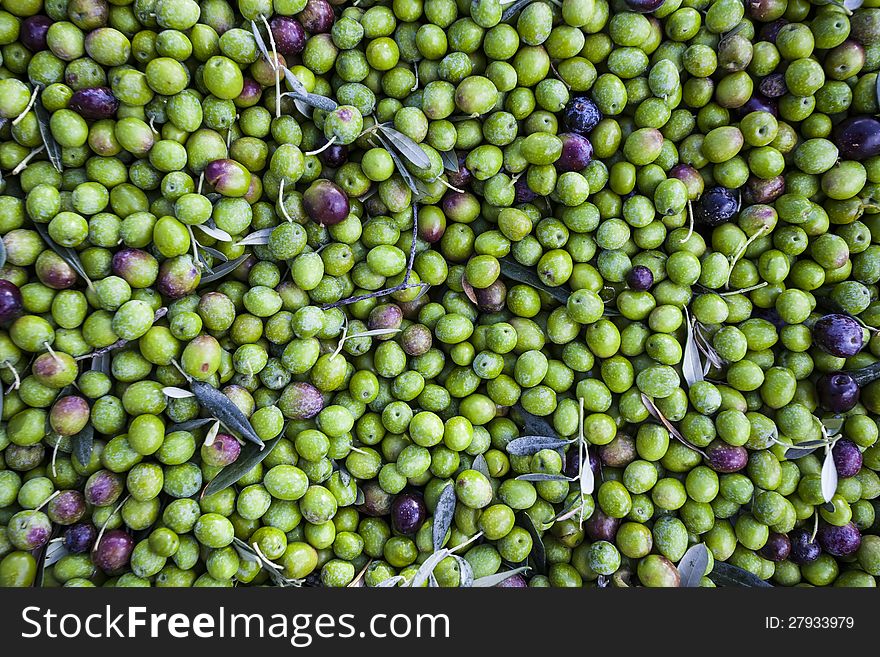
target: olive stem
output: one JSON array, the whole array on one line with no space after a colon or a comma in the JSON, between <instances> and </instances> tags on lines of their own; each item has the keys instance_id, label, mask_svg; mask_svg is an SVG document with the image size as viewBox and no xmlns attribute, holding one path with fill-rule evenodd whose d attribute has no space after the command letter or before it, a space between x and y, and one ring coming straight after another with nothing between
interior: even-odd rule
<instances>
[{"instance_id":1,"label":"olive stem","mask_svg":"<svg viewBox=\"0 0 880 657\"><path fill-rule=\"evenodd\" d=\"M171 362L175 367L185 378L187 382L192 383L192 377L185 372L179 364L176 359L171 359Z\"/></svg>"},{"instance_id":2,"label":"olive stem","mask_svg":"<svg viewBox=\"0 0 880 657\"><path fill-rule=\"evenodd\" d=\"M186 226L190 236L191 241L193 248L193 255L194 261L197 267L203 268L203 264L198 256L198 247L199 245L195 237L191 226L187 224Z\"/></svg>"},{"instance_id":3,"label":"olive stem","mask_svg":"<svg viewBox=\"0 0 880 657\"><path fill-rule=\"evenodd\" d=\"M687 236L684 241L688 241L691 237L693 235L695 222L694 217L692 205L692 201L688 199L688 208L689 230Z\"/></svg>"},{"instance_id":4,"label":"olive stem","mask_svg":"<svg viewBox=\"0 0 880 657\"><path fill-rule=\"evenodd\" d=\"M289 223L293 223L293 219L289 214L284 203L284 187L285 179L282 177L279 184L279 194L278 203L280 207L281 212L284 217Z\"/></svg>"},{"instance_id":5,"label":"olive stem","mask_svg":"<svg viewBox=\"0 0 880 657\"><path fill-rule=\"evenodd\" d=\"M52 357L58 364L63 364L57 354L52 348L50 344L46 341L42 344L45 346L48 352Z\"/></svg>"},{"instance_id":6,"label":"olive stem","mask_svg":"<svg viewBox=\"0 0 880 657\"><path fill-rule=\"evenodd\" d=\"M740 294L758 289L765 287L769 284L766 280L764 282L745 288L737 290L733 290L724 292L717 292L716 294L721 297L732 296Z\"/></svg>"},{"instance_id":7,"label":"olive stem","mask_svg":"<svg viewBox=\"0 0 880 657\"><path fill-rule=\"evenodd\" d=\"M38 511L47 505L50 501L56 497L61 494L62 490L57 490L48 497L34 510ZM56 449L57 451L57 446Z\"/></svg>"},{"instance_id":8,"label":"olive stem","mask_svg":"<svg viewBox=\"0 0 880 657\"><path fill-rule=\"evenodd\" d=\"M59 450L60 444L60 437L56 438L56 443L53 449L52 457L51 461L51 465L53 477L57 477L56 463L57 455Z\"/></svg>"},{"instance_id":9,"label":"olive stem","mask_svg":"<svg viewBox=\"0 0 880 657\"><path fill-rule=\"evenodd\" d=\"M336 135L333 135L324 145L319 148L315 150L306 152L305 155L313 156L319 154L325 150L331 147L336 141Z\"/></svg>"},{"instance_id":10,"label":"olive stem","mask_svg":"<svg viewBox=\"0 0 880 657\"><path fill-rule=\"evenodd\" d=\"M200 174L198 183L197 188L197 193L201 195L204 179L204 169Z\"/></svg>"},{"instance_id":11,"label":"olive stem","mask_svg":"<svg viewBox=\"0 0 880 657\"><path fill-rule=\"evenodd\" d=\"M880 362L858 369L858 370L848 373L860 387L867 385L880 378Z\"/></svg>"},{"instance_id":12,"label":"olive stem","mask_svg":"<svg viewBox=\"0 0 880 657\"><path fill-rule=\"evenodd\" d=\"M281 100L280 69L278 62L278 57L276 45L271 28L266 18L263 14L260 14L260 18L266 27L273 53L273 60L271 64L275 73L276 99L276 118L280 118L281 114Z\"/></svg>"},{"instance_id":13,"label":"olive stem","mask_svg":"<svg viewBox=\"0 0 880 657\"><path fill-rule=\"evenodd\" d=\"M555 66L551 63L550 68L558 80L562 82L566 89L571 90L571 85L563 79L557 70Z\"/></svg>"},{"instance_id":14,"label":"olive stem","mask_svg":"<svg viewBox=\"0 0 880 657\"><path fill-rule=\"evenodd\" d=\"M484 532L481 531L476 534L463 543L449 550L450 553L454 553L459 550L469 545L477 540L483 536Z\"/></svg>"},{"instance_id":15,"label":"olive stem","mask_svg":"<svg viewBox=\"0 0 880 657\"><path fill-rule=\"evenodd\" d=\"M11 390L16 390L19 388L21 381L19 374L17 370L11 363L7 362L3 362L3 366L7 367L13 374L14 378L14 382L12 386L11 385Z\"/></svg>"},{"instance_id":16,"label":"olive stem","mask_svg":"<svg viewBox=\"0 0 880 657\"><path fill-rule=\"evenodd\" d=\"M42 145L32 150L12 171L10 175L18 175L28 164L33 158L45 150L45 145Z\"/></svg>"},{"instance_id":17,"label":"olive stem","mask_svg":"<svg viewBox=\"0 0 880 657\"><path fill-rule=\"evenodd\" d=\"M419 83L418 62L415 62L413 66L414 72L415 80L414 84L409 91L414 92L419 88Z\"/></svg>"},{"instance_id":18,"label":"olive stem","mask_svg":"<svg viewBox=\"0 0 880 657\"><path fill-rule=\"evenodd\" d=\"M92 551L98 550L97 549L109 523L113 516L117 514L125 503L132 496L129 494L118 504L114 510L107 519L101 528L95 540Z\"/></svg>"},{"instance_id":19,"label":"olive stem","mask_svg":"<svg viewBox=\"0 0 880 657\"><path fill-rule=\"evenodd\" d=\"M464 193L464 190L457 188L452 185L441 176L439 176L434 180L438 181L449 189L458 193Z\"/></svg>"},{"instance_id":20,"label":"olive stem","mask_svg":"<svg viewBox=\"0 0 880 657\"><path fill-rule=\"evenodd\" d=\"M277 570L283 570L283 566L275 563L268 559L265 555L261 550L257 542L252 543L253 548L258 557L264 562L271 567Z\"/></svg>"},{"instance_id":21,"label":"olive stem","mask_svg":"<svg viewBox=\"0 0 880 657\"><path fill-rule=\"evenodd\" d=\"M31 110L35 102L40 90L40 86L38 84L34 89L24 110L12 121L12 125L14 126L18 125Z\"/></svg>"},{"instance_id":22,"label":"olive stem","mask_svg":"<svg viewBox=\"0 0 880 657\"><path fill-rule=\"evenodd\" d=\"M749 246L762 236L766 230L766 226L762 226L755 234L748 239L746 241L735 254L730 263L727 278L725 282L725 288L728 288L732 271L739 259L743 257Z\"/></svg>"}]
</instances>

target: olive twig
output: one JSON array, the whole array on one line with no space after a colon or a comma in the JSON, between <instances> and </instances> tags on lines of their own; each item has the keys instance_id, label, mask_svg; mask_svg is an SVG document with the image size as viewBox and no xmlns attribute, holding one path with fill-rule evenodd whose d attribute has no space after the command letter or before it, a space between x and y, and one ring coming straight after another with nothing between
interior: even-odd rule
<instances>
[{"instance_id":1,"label":"olive twig","mask_svg":"<svg viewBox=\"0 0 880 657\"><path fill-rule=\"evenodd\" d=\"M319 154L334 145L336 141L336 137L334 134L326 143L319 148L314 150L305 152L304 154L310 156L318 155Z\"/></svg>"},{"instance_id":2,"label":"olive twig","mask_svg":"<svg viewBox=\"0 0 880 657\"><path fill-rule=\"evenodd\" d=\"M54 447L50 464L51 466L53 477L57 477L57 473L56 464L57 456L60 446L61 441L60 436L56 438L56 442Z\"/></svg>"},{"instance_id":3,"label":"olive twig","mask_svg":"<svg viewBox=\"0 0 880 657\"><path fill-rule=\"evenodd\" d=\"M186 378L187 382L192 383L192 377L186 372L182 368L179 364L176 359L171 359L171 364Z\"/></svg>"},{"instance_id":4,"label":"olive twig","mask_svg":"<svg viewBox=\"0 0 880 657\"><path fill-rule=\"evenodd\" d=\"M59 365L63 364L56 352L52 348L48 341L44 341L43 344L46 348L48 352L52 357Z\"/></svg>"},{"instance_id":5,"label":"olive twig","mask_svg":"<svg viewBox=\"0 0 880 657\"><path fill-rule=\"evenodd\" d=\"M118 513L122 507L131 497L130 493L119 503L108 517L102 526L94 542L92 550L96 551L107 528L114 515Z\"/></svg>"},{"instance_id":6,"label":"olive twig","mask_svg":"<svg viewBox=\"0 0 880 657\"><path fill-rule=\"evenodd\" d=\"M280 66L278 63L278 57L276 45L271 28L264 14L260 14L260 18L264 24L266 28L273 54L273 59L270 63L275 74L276 88L276 118L280 118L281 114L281 96L280 73Z\"/></svg>"},{"instance_id":7,"label":"olive twig","mask_svg":"<svg viewBox=\"0 0 880 657\"><path fill-rule=\"evenodd\" d=\"M731 260L726 280L724 286L726 290L729 287L730 277L736 264L745 254L749 246L762 236L766 230L766 226L762 226L758 231L748 239L746 241L737 251Z\"/></svg>"},{"instance_id":8,"label":"olive twig","mask_svg":"<svg viewBox=\"0 0 880 657\"><path fill-rule=\"evenodd\" d=\"M30 111L33 107L41 88L38 84L34 89L24 110L12 121L12 125L15 126L19 124Z\"/></svg>"},{"instance_id":9,"label":"olive twig","mask_svg":"<svg viewBox=\"0 0 880 657\"><path fill-rule=\"evenodd\" d=\"M413 85L409 91L414 92L419 88L419 79L418 66L418 62L415 62L413 66L414 71L415 81Z\"/></svg>"},{"instance_id":10,"label":"olive twig","mask_svg":"<svg viewBox=\"0 0 880 657\"><path fill-rule=\"evenodd\" d=\"M281 212L283 216L289 223L293 223L293 219L289 214L284 203L284 187L285 181L284 177L282 177L279 184L279 190L278 203L280 207Z\"/></svg>"},{"instance_id":11,"label":"olive twig","mask_svg":"<svg viewBox=\"0 0 880 657\"><path fill-rule=\"evenodd\" d=\"M688 214L689 230L687 235L684 241L686 242L690 239L693 234L695 225L693 210L692 205L692 201L688 199Z\"/></svg>"},{"instance_id":12,"label":"olive twig","mask_svg":"<svg viewBox=\"0 0 880 657\"><path fill-rule=\"evenodd\" d=\"M1 364L12 372L14 379L13 385L11 386L10 390L16 390L20 387L21 381L19 374L16 368L8 361L5 361Z\"/></svg>"},{"instance_id":13,"label":"olive twig","mask_svg":"<svg viewBox=\"0 0 880 657\"><path fill-rule=\"evenodd\" d=\"M38 155L45 150L45 144L44 144L30 151L30 153L22 159L16 167L12 170L11 175L18 175L29 163L31 159Z\"/></svg>"},{"instance_id":14,"label":"olive twig","mask_svg":"<svg viewBox=\"0 0 880 657\"><path fill-rule=\"evenodd\" d=\"M49 496L34 510L38 511L45 507L50 501L56 497L61 494L62 490L57 490Z\"/></svg>"}]
</instances>

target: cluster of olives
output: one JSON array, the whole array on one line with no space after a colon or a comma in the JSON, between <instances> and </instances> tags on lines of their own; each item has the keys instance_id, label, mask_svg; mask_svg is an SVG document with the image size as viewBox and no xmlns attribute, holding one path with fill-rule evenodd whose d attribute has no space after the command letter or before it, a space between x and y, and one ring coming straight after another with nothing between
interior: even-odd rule
<instances>
[{"instance_id":1,"label":"cluster of olives","mask_svg":"<svg viewBox=\"0 0 880 657\"><path fill-rule=\"evenodd\" d=\"M754 584L875 587L880 576L880 119L880 3L812 0L137 0L5 0L0 11L0 313L0 586L469 586L680 586L683 580L713 587L719 565ZM685 554L696 545L708 556L698 573Z\"/></svg>"}]
</instances>

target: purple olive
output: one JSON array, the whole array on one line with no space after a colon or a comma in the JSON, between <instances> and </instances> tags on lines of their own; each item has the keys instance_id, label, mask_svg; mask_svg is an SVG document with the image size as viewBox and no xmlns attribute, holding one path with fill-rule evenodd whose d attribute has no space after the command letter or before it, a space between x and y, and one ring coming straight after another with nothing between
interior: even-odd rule
<instances>
[{"instance_id":1,"label":"purple olive","mask_svg":"<svg viewBox=\"0 0 880 657\"><path fill-rule=\"evenodd\" d=\"M306 213L312 220L321 225L333 225L339 223L347 218L350 211L350 203L347 195L339 186L327 179L319 179L312 183L303 195L303 203Z\"/></svg>"},{"instance_id":2,"label":"purple olive","mask_svg":"<svg viewBox=\"0 0 880 657\"><path fill-rule=\"evenodd\" d=\"M457 153L458 167L458 171L447 171L447 179L449 184L458 189L462 189L468 186L473 181L473 176L471 172L466 166L466 153L461 152Z\"/></svg>"},{"instance_id":3,"label":"purple olive","mask_svg":"<svg viewBox=\"0 0 880 657\"><path fill-rule=\"evenodd\" d=\"M781 562L788 558L792 547L789 538L786 534L771 532L765 545L759 550L759 554L764 558L776 562Z\"/></svg>"},{"instance_id":4,"label":"purple olive","mask_svg":"<svg viewBox=\"0 0 880 657\"><path fill-rule=\"evenodd\" d=\"M120 103L113 94L109 87L92 87L77 90L72 96L68 104L68 108L76 112L85 119L94 120L106 119L114 116L119 107Z\"/></svg>"},{"instance_id":5,"label":"purple olive","mask_svg":"<svg viewBox=\"0 0 880 657\"><path fill-rule=\"evenodd\" d=\"M423 240L430 243L435 243L439 241L445 232L447 225L445 213L440 212L420 212L418 215L418 237Z\"/></svg>"},{"instance_id":6,"label":"purple olive","mask_svg":"<svg viewBox=\"0 0 880 657\"><path fill-rule=\"evenodd\" d=\"M393 500L392 495L383 490L376 480L372 480L364 483L361 488L364 495L364 503L356 508L362 513L369 516L378 517L385 516L389 514Z\"/></svg>"},{"instance_id":7,"label":"purple olive","mask_svg":"<svg viewBox=\"0 0 880 657\"><path fill-rule=\"evenodd\" d=\"M330 31L335 20L335 15L332 7L327 0L308 0L305 7L297 16L297 18L305 30L311 34L315 34L326 33Z\"/></svg>"},{"instance_id":8,"label":"purple olive","mask_svg":"<svg viewBox=\"0 0 880 657\"><path fill-rule=\"evenodd\" d=\"M47 49L47 33L53 22L48 16L42 15L35 15L27 18L22 22L19 37L20 42L31 52L37 52Z\"/></svg>"},{"instance_id":9,"label":"purple olive","mask_svg":"<svg viewBox=\"0 0 880 657\"><path fill-rule=\"evenodd\" d=\"M97 536L97 530L94 525L87 523L78 523L65 530L63 544L71 553L82 553L90 550Z\"/></svg>"},{"instance_id":10,"label":"purple olive","mask_svg":"<svg viewBox=\"0 0 880 657\"><path fill-rule=\"evenodd\" d=\"M50 538L52 529L51 522L45 513L35 510L25 510L14 514L9 520L7 527L7 536L9 540L18 550L34 550L47 544Z\"/></svg>"},{"instance_id":11,"label":"purple olive","mask_svg":"<svg viewBox=\"0 0 880 657\"><path fill-rule=\"evenodd\" d=\"M604 514L598 507L584 524L584 530L588 537L593 541L605 541L614 542L616 534L621 522L619 518L613 518Z\"/></svg>"},{"instance_id":12,"label":"purple olive","mask_svg":"<svg viewBox=\"0 0 880 657\"><path fill-rule=\"evenodd\" d=\"M845 372L825 373L816 381L815 388L820 406L826 410L836 413L843 413L852 409L858 402L860 394L860 389L854 378Z\"/></svg>"},{"instance_id":13,"label":"purple olive","mask_svg":"<svg viewBox=\"0 0 880 657\"><path fill-rule=\"evenodd\" d=\"M523 178L517 179L515 183L515 199L516 203L528 203L537 198L537 194L528 186L527 181L524 176Z\"/></svg>"},{"instance_id":14,"label":"purple olive","mask_svg":"<svg viewBox=\"0 0 880 657\"><path fill-rule=\"evenodd\" d=\"M778 35L781 29L791 22L783 18L779 19L774 21L763 26L760 32L759 38L758 40L771 42L775 44Z\"/></svg>"},{"instance_id":15,"label":"purple olive","mask_svg":"<svg viewBox=\"0 0 880 657\"><path fill-rule=\"evenodd\" d=\"M766 98L777 98L783 96L788 92L784 74L778 73L772 73L761 80L759 84L760 91Z\"/></svg>"},{"instance_id":16,"label":"purple olive","mask_svg":"<svg viewBox=\"0 0 880 657\"><path fill-rule=\"evenodd\" d=\"M405 353L410 356L419 356L429 351L433 343L432 333L428 327L422 324L416 323L411 323L401 334L401 338L400 343Z\"/></svg>"},{"instance_id":17,"label":"purple olive","mask_svg":"<svg viewBox=\"0 0 880 657\"><path fill-rule=\"evenodd\" d=\"M748 205L757 204L764 204L771 203L785 192L785 180L784 176L780 175L767 179L762 179L755 176L750 177L743 189L743 202Z\"/></svg>"},{"instance_id":18,"label":"purple olive","mask_svg":"<svg viewBox=\"0 0 880 657\"><path fill-rule=\"evenodd\" d=\"M77 395L67 395L56 400L53 404L49 414L49 424L55 432L64 436L71 436L77 434L87 425L90 418L90 407L86 399Z\"/></svg>"},{"instance_id":19,"label":"purple olive","mask_svg":"<svg viewBox=\"0 0 880 657\"><path fill-rule=\"evenodd\" d=\"M505 579L494 587L499 588L527 588L528 585L524 577L520 574L515 574Z\"/></svg>"},{"instance_id":20,"label":"purple olive","mask_svg":"<svg viewBox=\"0 0 880 657\"><path fill-rule=\"evenodd\" d=\"M402 310L396 304L390 303L375 306L370 312L367 321L367 326L369 330L385 329L395 329L399 328L402 322L403 318ZM395 334L390 333L387 335L377 335L374 339L381 340L385 340L393 338Z\"/></svg>"},{"instance_id":21,"label":"purple olive","mask_svg":"<svg viewBox=\"0 0 880 657\"><path fill-rule=\"evenodd\" d=\"M77 522L82 518L86 511L86 506L85 499L82 493L76 490L66 490L61 492L51 500L47 506L47 514L52 522L62 525L71 525Z\"/></svg>"},{"instance_id":22,"label":"purple olive","mask_svg":"<svg viewBox=\"0 0 880 657\"><path fill-rule=\"evenodd\" d=\"M787 5L784 0L746 0L745 5L746 10L749 17L761 22L767 22L779 18L785 11Z\"/></svg>"},{"instance_id":23,"label":"purple olive","mask_svg":"<svg viewBox=\"0 0 880 657\"><path fill-rule=\"evenodd\" d=\"M627 275L626 281L630 288L634 290L643 291L649 290L653 286L654 278L651 269L643 265L634 265Z\"/></svg>"},{"instance_id":24,"label":"purple olive","mask_svg":"<svg viewBox=\"0 0 880 657\"><path fill-rule=\"evenodd\" d=\"M252 178L250 171L236 160L230 159L217 159L208 163L204 170L205 179L216 191L224 196L233 197L244 197L250 189Z\"/></svg>"},{"instance_id":25,"label":"purple olive","mask_svg":"<svg viewBox=\"0 0 880 657\"><path fill-rule=\"evenodd\" d=\"M811 539L811 532L805 529L799 529L789 533L789 540L791 545L789 558L794 564L803 565L814 562L821 555L821 548L817 542Z\"/></svg>"},{"instance_id":26,"label":"purple olive","mask_svg":"<svg viewBox=\"0 0 880 657\"><path fill-rule=\"evenodd\" d=\"M23 311L23 301L21 293L18 287L9 281L0 278L0 323L5 323L17 317Z\"/></svg>"},{"instance_id":27,"label":"purple olive","mask_svg":"<svg viewBox=\"0 0 880 657\"><path fill-rule=\"evenodd\" d=\"M305 47L306 39L305 31L302 24L292 17L279 15L275 15L270 21L270 27L275 43L277 51L284 55L296 55L301 53Z\"/></svg>"},{"instance_id":28,"label":"purple olive","mask_svg":"<svg viewBox=\"0 0 880 657\"><path fill-rule=\"evenodd\" d=\"M602 118L602 114L595 103L586 96L579 96L570 100L564 109L563 116L565 126L570 131L586 136L598 123Z\"/></svg>"},{"instance_id":29,"label":"purple olive","mask_svg":"<svg viewBox=\"0 0 880 657\"><path fill-rule=\"evenodd\" d=\"M626 6L634 12L641 13L647 13L654 12L662 6L665 0L625 0Z\"/></svg>"},{"instance_id":30,"label":"purple olive","mask_svg":"<svg viewBox=\"0 0 880 657\"><path fill-rule=\"evenodd\" d=\"M827 353L842 358L852 357L860 352L864 343L864 331L861 325L852 317L842 314L830 314L824 316L815 322L812 331L813 343Z\"/></svg>"},{"instance_id":31,"label":"purple olive","mask_svg":"<svg viewBox=\"0 0 880 657\"><path fill-rule=\"evenodd\" d=\"M598 451L602 464L609 467L623 468L637 458L636 446L635 441L632 437L624 433L618 433L610 443L599 447Z\"/></svg>"},{"instance_id":32,"label":"purple olive","mask_svg":"<svg viewBox=\"0 0 880 657\"><path fill-rule=\"evenodd\" d=\"M555 165L559 172L580 171L589 165L592 159L593 149L591 142L587 137L577 133L565 133L560 135L563 145L562 152Z\"/></svg>"},{"instance_id":33,"label":"purple olive","mask_svg":"<svg viewBox=\"0 0 880 657\"><path fill-rule=\"evenodd\" d=\"M147 287L154 282L158 273L158 264L155 257L146 251L134 248L122 248L114 254L111 263L112 272L126 281L131 286L137 288Z\"/></svg>"},{"instance_id":34,"label":"purple olive","mask_svg":"<svg viewBox=\"0 0 880 657\"><path fill-rule=\"evenodd\" d=\"M319 390L309 383L303 382L294 382L286 387L279 398L277 404L284 416L290 419L308 419L317 415L324 408L324 400Z\"/></svg>"},{"instance_id":35,"label":"purple olive","mask_svg":"<svg viewBox=\"0 0 880 657\"><path fill-rule=\"evenodd\" d=\"M86 482L84 488L85 499L90 504L97 506L106 506L112 504L117 501L123 490L124 484L123 478L119 475L108 470L100 470L90 476Z\"/></svg>"},{"instance_id":36,"label":"purple olive","mask_svg":"<svg viewBox=\"0 0 880 657\"><path fill-rule=\"evenodd\" d=\"M319 156L322 162L328 167L334 169L339 168L347 161L349 153L349 146L335 143L321 152ZM326 140L325 137L320 143L321 147Z\"/></svg>"},{"instance_id":37,"label":"purple olive","mask_svg":"<svg viewBox=\"0 0 880 657\"><path fill-rule=\"evenodd\" d=\"M817 540L824 551L833 556L840 557L844 557L855 553L859 548L861 544L861 535L859 529L851 522L843 526L837 526L829 524L823 524L819 529L817 536Z\"/></svg>"},{"instance_id":38,"label":"purple olive","mask_svg":"<svg viewBox=\"0 0 880 657\"><path fill-rule=\"evenodd\" d=\"M832 455L838 475L842 478L853 477L861 470L863 463L862 453L856 443L848 439L838 439L832 450Z\"/></svg>"},{"instance_id":39,"label":"purple olive","mask_svg":"<svg viewBox=\"0 0 880 657\"><path fill-rule=\"evenodd\" d=\"M172 299L178 299L195 291L201 278L200 271L195 265L190 255L183 255L166 259L161 264L157 281L157 287L160 293Z\"/></svg>"},{"instance_id":40,"label":"purple olive","mask_svg":"<svg viewBox=\"0 0 880 657\"><path fill-rule=\"evenodd\" d=\"M213 466L223 467L232 463L239 457L241 449L241 445L233 436L223 433L218 433L215 437L214 441L209 445L203 444L200 450L200 455L203 463Z\"/></svg>"},{"instance_id":41,"label":"purple olive","mask_svg":"<svg viewBox=\"0 0 880 657\"><path fill-rule=\"evenodd\" d=\"M571 477L577 477L580 469L580 455L577 449L570 449L565 455L565 461L563 471L566 476ZM596 450L589 451L590 463L594 476L597 480L601 479L601 460Z\"/></svg>"},{"instance_id":42,"label":"purple olive","mask_svg":"<svg viewBox=\"0 0 880 657\"><path fill-rule=\"evenodd\" d=\"M880 154L880 120L869 116L849 117L838 124L834 132L834 142L838 147L842 158L860 161Z\"/></svg>"},{"instance_id":43,"label":"purple olive","mask_svg":"<svg viewBox=\"0 0 880 657\"><path fill-rule=\"evenodd\" d=\"M236 97L235 102L236 106L243 108L250 107L258 103L262 96L262 86L252 78L245 77L243 81L243 87L241 93Z\"/></svg>"},{"instance_id":44,"label":"purple olive","mask_svg":"<svg viewBox=\"0 0 880 657\"><path fill-rule=\"evenodd\" d=\"M706 449L709 467L717 472L726 473L736 472L745 468L748 462L748 453L745 447L730 445L720 440L714 440Z\"/></svg>"},{"instance_id":45,"label":"purple olive","mask_svg":"<svg viewBox=\"0 0 880 657\"><path fill-rule=\"evenodd\" d=\"M743 105L735 110L735 114L739 119L750 113L759 111L768 113L778 117L778 105L775 99L769 98L757 93L756 93Z\"/></svg>"},{"instance_id":46,"label":"purple olive","mask_svg":"<svg viewBox=\"0 0 880 657\"><path fill-rule=\"evenodd\" d=\"M679 164L670 169L669 173L669 177L678 179L684 183L688 191L688 198L693 200L699 198L703 193L705 182L697 169L687 164Z\"/></svg>"},{"instance_id":47,"label":"purple olive","mask_svg":"<svg viewBox=\"0 0 880 657\"><path fill-rule=\"evenodd\" d=\"M74 269L60 256L51 250L47 250L40 253L35 264L35 271L38 279L46 286L56 290L68 289L76 283L77 279L77 275Z\"/></svg>"},{"instance_id":48,"label":"purple olive","mask_svg":"<svg viewBox=\"0 0 880 657\"><path fill-rule=\"evenodd\" d=\"M499 278L487 287L480 289L475 289L474 292L477 302L477 306L480 311L487 312L499 312L504 308L506 300L507 290L506 286L503 281Z\"/></svg>"},{"instance_id":49,"label":"purple olive","mask_svg":"<svg viewBox=\"0 0 880 657\"><path fill-rule=\"evenodd\" d=\"M422 496L416 493L404 493L397 496L391 504L391 514L392 524L395 530L401 534L410 535L415 533L425 521L426 517L426 508Z\"/></svg>"},{"instance_id":50,"label":"purple olive","mask_svg":"<svg viewBox=\"0 0 880 657\"><path fill-rule=\"evenodd\" d=\"M122 529L114 529L106 532L94 549L92 559L96 566L109 575L114 575L123 571L129 563L134 546L134 539Z\"/></svg>"}]
</instances>

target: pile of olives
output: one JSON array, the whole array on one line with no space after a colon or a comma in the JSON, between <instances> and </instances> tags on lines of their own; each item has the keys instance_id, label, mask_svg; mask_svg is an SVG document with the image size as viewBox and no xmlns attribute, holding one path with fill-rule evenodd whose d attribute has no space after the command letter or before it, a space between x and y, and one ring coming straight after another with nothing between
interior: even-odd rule
<instances>
[{"instance_id":1,"label":"pile of olives","mask_svg":"<svg viewBox=\"0 0 880 657\"><path fill-rule=\"evenodd\" d=\"M0 21L0 586L345 586L670 587L685 585L876 586L880 571L880 119L880 0L35 0L3 0Z\"/></svg>"}]
</instances>

